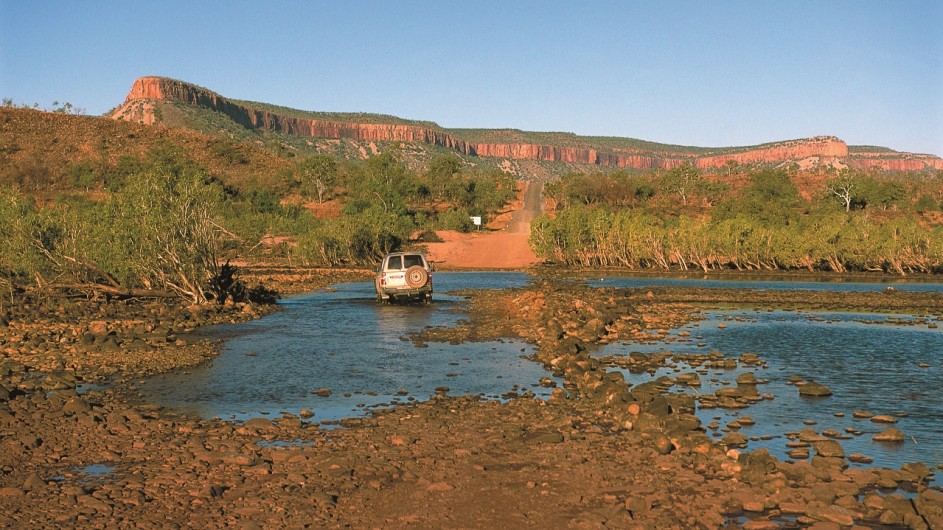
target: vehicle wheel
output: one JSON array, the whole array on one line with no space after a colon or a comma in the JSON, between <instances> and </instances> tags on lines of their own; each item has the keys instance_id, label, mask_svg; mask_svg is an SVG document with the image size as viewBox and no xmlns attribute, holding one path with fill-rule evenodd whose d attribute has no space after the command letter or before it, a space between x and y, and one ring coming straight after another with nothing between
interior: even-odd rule
<instances>
[{"instance_id":1,"label":"vehicle wheel","mask_svg":"<svg viewBox=\"0 0 943 530\"><path fill-rule=\"evenodd\" d=\"M405 276L407 285L411 288L420 288L426 285L428 281L428 273L422 266L414 265L406 270Z\"/></svg>"}]
</instances>

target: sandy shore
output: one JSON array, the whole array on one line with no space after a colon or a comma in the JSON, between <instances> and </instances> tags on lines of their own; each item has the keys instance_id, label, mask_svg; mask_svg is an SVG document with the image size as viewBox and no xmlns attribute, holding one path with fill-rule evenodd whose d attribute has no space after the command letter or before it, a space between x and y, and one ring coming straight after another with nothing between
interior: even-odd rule
<instances>
[{"instance_id":1,"label":"sandy shore","mask_svg":"<svg viewBox=\"0 0 943 530\"><path fill-rule=\"evenodd\" d=\"M416 342L521 337L536 344L535 360L566 381L546 403L525 394L504 404L442 392L429 401L343 422L343 428L327 430L315 419L290 416L237 423L185 417L143 402L123 381L198 363L214 355L214 344L188 342L187 331L208 323L253 318L267 311L250 305L210 309L144 304L95 304L34 301L4 312L0 330L0 525L25 528L53 527L434 528L943 528L943 492L925 485L931 470L916 464L899 469L851 468L836 441L818 437L809 440L809 460L779 461L762 450L742 453L736 436L713 442L693 414L694 401L665 393L673 380L631 387L586 352L593 344L625 339L650 340L697 317L702 305L736 302L767 306L804 303L802 294L669 289L651 291L592 289L570 283L550 282L503 292L471 292L470 319L457 328L427 330L412 337ZM941 295L897 292L857 296L823 295L816 302L829 306L939 313ZM315 274L308 280L282 280L303 289L327 284L332 276ZM753 358L714 358L708 353L691 363L763 363ZM77 384L107 380L118 382L107 389L78 393ZM655 366L664 359L637 359ZM289 274L271 269L260 275Z\"/></svg>"}]
</instances>

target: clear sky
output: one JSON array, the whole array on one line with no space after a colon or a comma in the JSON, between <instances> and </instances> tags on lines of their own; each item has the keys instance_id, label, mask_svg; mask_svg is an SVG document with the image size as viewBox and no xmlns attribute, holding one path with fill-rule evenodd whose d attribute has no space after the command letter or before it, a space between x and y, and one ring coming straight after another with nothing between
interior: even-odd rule
<instances>
[{"instance_id":1,"label":"clear sky","mask_svg":"<svg viewBox=\"0 0 943 530\"><path fill-rule=\"evenodd\" d=\"M271 103L305 110L371 112L432 121L448 128L507 128L635 138L682 145L711 146L747 145L820 135L836 135L847 142L943 155L943 1L842 0L633 2L497 1L272 1L148 0L96 1L0 0L0 97L50 108L52 101L69 102L95 116L120 104L137 76L160 75L188 81L233 98Z\"/></svg>"}]
</instances>

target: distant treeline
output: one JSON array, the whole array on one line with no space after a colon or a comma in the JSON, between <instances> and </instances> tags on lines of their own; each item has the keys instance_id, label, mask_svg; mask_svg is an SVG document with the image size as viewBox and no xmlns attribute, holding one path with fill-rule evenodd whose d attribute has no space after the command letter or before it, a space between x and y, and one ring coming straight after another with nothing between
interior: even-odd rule
<instances>
[{"instance_id":1,"label":"distant treeline","mask_svg":"<svg viewBox=\"0 0 943 530\"><path fill-rule=\"evenodd\" d=\"M532 227L531 243L538 255L550 261L575 266L713 270L724 269L753 270L866 271L943 273L943 226L939 225L943 184L939 175L868 176L848 169L821 175L819 187L803 191L811 197L803 198L794 182L796 176L789 171L776 169L755 170L743 176L744 184L736 188L717 180L707 181L690 165L657 176L630 176L619 173L601 176L571 175L549 186L547 193L559 210L536 220Z\"/></svg>"}]
</instances>

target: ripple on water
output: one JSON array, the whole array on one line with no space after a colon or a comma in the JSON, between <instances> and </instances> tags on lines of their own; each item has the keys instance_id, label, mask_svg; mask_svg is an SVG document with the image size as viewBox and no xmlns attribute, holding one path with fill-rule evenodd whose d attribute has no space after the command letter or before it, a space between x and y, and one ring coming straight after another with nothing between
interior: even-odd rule
<instances>
[{"instance_id":1,"label":"ripple on water","mask_svg":"<svg viewBox=\"0 0 943 530\"><path fill-rule=\"evenodd\" d=\"M283 300L283 310L253 322L218 328L218 332L228 337L222 354L210 364L184 373L151 378L140 388L156 403L207 418L216 417L241 420L279 412L298 414L306 408L315 414L311 421L329 421L367 413L371 409L429 399L438 388L447 387L452 395L474 394L495 400L510 392L548 397L550 389L539 386L539 379L548 375L539 364L522 358L533 354L533 346L517 341L452 344L430 343L419 349L404 337L425 327L454 324L461 316L462 299L439 293L466 288L504 288L524 285L528 277L521 273L436 273L436 294L431 305L406 306L377 304L371 283L338 284L335 291L311 293Z\"/></svg>"},{"instance_id":2,"label":"ripple on water","mask_svg":"<svg viewBox=\"0 0 943 530\"><path fill-rule=\"evenodd\" d=\"M737 375L749 371L770 382L757 387L761 394L772 393L774 399L761 401L743 410L699 409L697 413L705 426L715 420L721 428L742 415L752 416L756 424L740 426L739 431L752 439L747 449L766 447L779 458L786 458L785 432L797 432L811 425L816 431L861 432L841 441L846 454L861 453L875 459L872 465L895 468L909 462L922 462L935 469L943 460L943 395L937 390L943 386L943 333L920 324L902 325L900 316L845 313L801 313L765 310L712 312L708 319L684 328L699 337L695 343L609 345L601 350L598 355L626 355L630 352L708 353L715 350L735 359L745 352L757 353L767 363L765 368L739 366L733 370L710 369L700 375L702 388L674 390L693 394L710 394L725 386L734 386ZM852 416L857 409L896 416L896 426L907 435L902 444L875 443L871 437L888 426ZM800 397L796 386L789 382L791 375L825 384L834 394L828 398ZM634 374L624 371L626 380L635 384L664 376L675 377L680 373L695 371L685 365L677 368L662 368L653 373ZM722 431L709 429L708 433L720 438Z\"/></svg>"}]
</instances>

